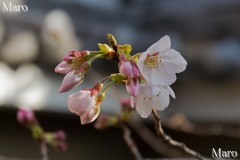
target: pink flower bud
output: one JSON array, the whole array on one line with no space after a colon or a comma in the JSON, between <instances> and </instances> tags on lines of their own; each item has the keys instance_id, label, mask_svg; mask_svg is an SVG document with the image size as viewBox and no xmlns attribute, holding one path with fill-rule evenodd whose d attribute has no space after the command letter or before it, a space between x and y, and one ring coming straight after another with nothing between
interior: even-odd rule
<instances>
[{"instance_id":1,"label":"pink flower bud","mask_svg":"<svg viewBox=\"0 0 240 160\"><path fill-rule=\"evenodd\" d=\"M92 96L96 96L101 89L103 88L103 84L101 83L96 83L98 84L94 84L96 85L91 89L90 90Z\"/></svg>"},{"instance_id":2,"label":"pink flower bud","mask_svg":"<svg viewBox=\"0 0 240 160\"><path fill-rule=\"evenodd\" d=\"M96 108L92 108L90 111L84 114L80 117L81 124L83 125L93 122L98 116L100 112L100 110Z\"/></svg>"},{"instance_id":3,"label":"pink flower bud","mask_svg":"<svg viewBox=\"0 0 240 160\"><path fill-rule=\"evenodd\" d=\"M123 74L123 75L129 77L127 78L132 78L133 77L133 73L132 66L130 62L126 62L122 61L121 60L119 68L119 72Z\"/></svg>"},{"instance_id":4,"label":"pink flower bud","mask_svg":"<svg viewBox=\"0 0 240 160\"><path fill-rule=\"evenodd\" d=\"M79 51L81 52L77 51L74 51L68 52L66 56L64 57L64 61L68 62L72 62L73 59L78 59L82 58L87 55L89 55L90 52L86 50L84 51Z\"/></svg>"},{"instance_id":5,"label":"pink flower bud","mask_svg":"<svg viewBox=\"0 0 240 160\"><path fill-rule=\"evenodd\" d=\"M89 69L91 67L91 63L88 61L87 61L82 64L80 66L78 70L81 74L85 74Z\"/></svg>"},{"instance_id":6,"label":"pink flower bud","mask_svg":"<svg viewBox=\"0 0 240 160\"><path fill-rule=\"evenodd\" d=\"M122 99L120 103L121 103L121 106L127 106L127 107L131 106L131 102L130 98L126 98Z\"/></svg>"},{"instance_id":7,"label":"pink flower bud","mask_svg":"<svg viewBox=\"0 0 240 160\"><path fill-rule=\"evenodd\" d=\"M127 62L127 58L126 58L125 54L121 54L119 57L119 60L122 61Z\"/></svg>"},{"instance_id":8,"label":"pink flower bud","mask_svg":"<svg viewBox=\"0 0 240 160\"><path fill-rule=\"evenodd\" d=\"M81 84L82 81L84 76L83 74L79 73L79 71L74 70L70 72L64 77L64 78L61 86L59 90L60 93L69 91L80 84Z\"/></svg>"},{"instance_id":9,"label":"pink flower bud","mask_svg":"<svg viewBox=\"0 0 240 160\"><path fill-rule=\"evenodd\" d=\"M66 138L65 132L61 130L57 131L54 133L55 140L56 139L58 141L64 141Z\"/></svg>"},{"instance_id":10,"label":"pink flower bud","mask_svg":"<svg viewBox=\"0 0 240 160\"><path fill-rule=\"evenodd\" d=\"M137 79L129 79L126 85L126 89L128 93L132 96L137 96L137 95L139 88L139 80Z\"/></svg>"},{"instance_id":11,"label":"pink flower bud","mask_svg":"<svg viewBox=\"0 0 240 160\"><path fill-rule=\"evenodd\" d=\"M34 114L32 110L25 108L20 108L17 113L17 118L18 122L24 125L32 125L37 124L37 121Z\"/></svg>"},{"instance_id":12,"label":"pink flower bud","mask_svg":"<svg viewBox=\"0 0 240 160\"><path fill-rule=\"evenodd\" d=\"M140 73L136 63L132 58L130 61L132 66L133 78L139 78L140 77Z\"/></svg>"},{"instance_id":13,"label":"pink flower bud","mask_svg":"<svg viewBox=\"0 0 240 160\"><path fill-rule=\"evenodd\" d=\"M66 56L65 56L63 60L66 62L72 62L72 61L75 56L74 52L75 53L76 52L77 54L77 51L70 51L72 52L68 52Z\"/></svg>"},{"instance_id":14,"label":"pink flower bud","mask_svg":"<svg viewBox=\"0 0 240 160\"><path fill-rule=\"evenodd\" d=\"M58 149L63 152L67 150L67 144L63 142L59 143L58 142L57 147Z\"/></svg>"},{"instance_id":15,"label":"pink flower bud","mask_svg":"<svg viewBox=\"0 0 240 160\"><path fill-rule=\"evenodd\" d=\"M80 116L81 116L86 113L90 111L95 106L96 102L96 97L91 95L91 92L88 90L82 90L69 96L68 101L68 109L72 112Z\"/></svg>"},{"instance_id":16,"label":"pink flower bud","mask_svg":"<svg viewBox=\"0 0 240 160\"><path fill-rule=\"evenodd\" d=\"M73 68L72 64L68 63L64 61L63 61L57 65L55 69L55 72L58 73L62 74L66 74L73 70Z\"/></svg>"}]
</instances>

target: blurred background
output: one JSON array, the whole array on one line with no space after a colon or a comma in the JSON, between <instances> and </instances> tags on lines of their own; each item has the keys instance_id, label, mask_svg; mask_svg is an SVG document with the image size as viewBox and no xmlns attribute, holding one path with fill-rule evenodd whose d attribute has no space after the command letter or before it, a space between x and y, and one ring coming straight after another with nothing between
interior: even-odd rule
<instances>
[{"instance_id":1,"label":"blurred background","mask_svg":"<svg viewBox=\"0 0 240 160\"><path fill-rule=\"evenodd\" d=\"M60 94L58 90L64 76L54 73L54 69L68 51L75 50L98 50L97 43L107 43L106 33L112 33L120 44L130 43L133 47L133 53L142 52L165 35L170 35L173 48L179 51L188 62L187 70L177 76L178 80L172 86L176 95L176 99L172 99L169 107L160 114L170 116L176 113L183 113L189 120L199 123L209 124L216 123L234 125L239 125L240 119L240 7L240 0L184 0L180 1L174 0L89 0L0 0L1 7L0 16L0 125L0 155L17 157L34 158L39 156L37 144L32 140L28 132L15 121L16 108L23 106L36 110L43 127L50 130L63 129L67 132L69 143L69 150L65 153L50 152L50 157L57 160L68 159L112 159L116 155L115 159L131 159L131 155L121 138L121 133L116 129L110 129L105 132L93 130L92 125L80 126L79 118L68 111L66 106L68 95L82 88L91 87L96 82L105 76L118 71L116 64L108 61L96 61L87 75L83 84L71 92ZM240 140L226 137L198 137L169 130L176 138L185 142L202 153L211 156L211 147L233 149L240 148ZM122 97L126 97L125 87L116 86L110 89L102 106L102 112L113 113L118 112L119 108L118 103ZM2 11L3 2L7 3L28 5L28 12L7 13ZM146 157L157 157L156 153L152 151L139 139L141 149ZM146 122L150 126L154 127L152 122Z\"/></svg>"}]
</instances>

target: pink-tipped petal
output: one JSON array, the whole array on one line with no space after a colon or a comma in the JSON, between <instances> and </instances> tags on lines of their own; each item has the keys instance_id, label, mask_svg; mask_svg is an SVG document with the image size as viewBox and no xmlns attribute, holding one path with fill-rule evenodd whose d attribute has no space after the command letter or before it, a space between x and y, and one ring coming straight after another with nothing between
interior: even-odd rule
<instances>
[{"instance_id":1,"label":"pink-tipped petal","mask_svg":"<svg viewBox=\"0 0 240 160\"><path fill-rule=\"evenodd\" d=\"M120 62L119 72L123 74L123 75L128 77L129 78L133 78L133 73L132 66L130 62L126 62L122 61L123 62Z\"/></svg>"},{"instance_id":2,"label":"pink-tipped petal","mask_svg":"<svg viewBox=\"0 0 240 160\"><path fill-rule=\"evenodd\" d=\"M140 77L140 73L136 63L132 58L131 61L130 61L132 66L133 76L133 78L139 78Z\"/></svg>"},{"instance_id":3,"label":"pink-tipped petal","mask_svg":"<svg viewBox=\"0 0 240 160\"><path fill-rule=\"evenodd\" d=\"M100 110L95 109L97 108L92 108L91 110L80 117L81 124L84 125L90 123L92 123L98 116L100 112Z\"/></svg>"},{"instance_id":4,"label":"pink-tipped petal","mask_svg":"<svg viewBox=\"0 0 240 160\"><path fill-rule=\"evenodd\" d=\"M61 63L56 66L55 71L56 73L65 74L69 73L73 68L72 65L64 61L61 62Z\"/></svg>"},{"instance_id":5,"label":"pink-tipped petal","mask_svg":"<svg viewBox=\"0 0 240 160\"><path fill-rule=\"evenodd\" d=\"M95 106L96 102L96 97L91 95L91 92L87 90L82 90L78 92L70 95L68 99L68 109L72 112L80 116L88 112Z\"/></svg>"},{"instance_id":6,"label":"pink-tipped petal","mask_svg":"<svg viewBox=\"0 0 240 160\"><path fill-rule=\"evenodd\" d=\"M74 70L74 71L69 72L64 78L61 86L59 90L60 93L69 91L80 84L82 82L84 75L83 75L80 73Z\"/></svg>"},{"instance_id":7,"label":"pink-tipped petal","mask_svg":"<svg viewBox=\"0 0 240 160\"><path fill-rule=\"evenodd\" d=\"M127 58L126 58L125 54L121 54L119 57L119 60L122 61L127 62Z\"/></svg>"},{"instance_id":8,"label":"pink-tipped petal","mask_svg":"<svg viewBox=\"0 0 240 160\"><path fill-rule=\"evenodd\" d=\"M126 85L126 89L128 93L132 96L137 96L139 89L139 80L137 79L129 79L129 80Z\"/></svg>"}]
</instances>

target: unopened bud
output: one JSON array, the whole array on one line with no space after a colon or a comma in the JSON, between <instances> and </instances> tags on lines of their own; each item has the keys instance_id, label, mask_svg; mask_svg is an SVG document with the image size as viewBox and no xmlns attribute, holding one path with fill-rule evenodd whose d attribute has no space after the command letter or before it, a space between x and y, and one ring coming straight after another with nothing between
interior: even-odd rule
<instances>
[{"instance_id":1,"label":"unopened bud","mask_svg":"<svg viewBox=\"0 0 240 160\"><path fill-rule=\"evenodd\" d=\"M33 111L27 108L20 108L17 113L17 118L18 122L26 126L26 127L30 127L34 125L37 125L38 123L36 119L35 115Z\"/></svg>"},{"instance_id":2,"label":"unopened bud","mask_svg":"<svg viewBox=\"0 0 240 160\"><path fill-rule=\"evenodd\" d=\"M57 145L57 149L63 152L65 152L67 149L67 144L63 142L58 144Z\"/></svg>"},{"instance_id":3,"label":"unopened bud","mask_svg":"<svg viewBox=\"0 0 240 160\"><path fill-rule=\"evenodd\" d=\"M68 62L72 62L73 59L80 59L86 56L87 55L89 55L91 53L87 50L83 50L85 51L72 51L68 52L66 56L64 57L64 61Z\"/></svg>"},{"instance_id":4,"label":"unopened bud","mask_svg":"<svg viewBox=\"0 0 240 160\"><path fill-rule=\"evenodd\" d=\"M61 130L57 131L54 133L55 140L56 139L58 141L64 141L66 138L65 132Z\"/></svg>"},{"instance_id":5,"label":"unopened bud","mask_svg":"<svg viewBox=\"0 0 240 160\"><path fill-rule=\"evenodd\" d=\"M82 83L84 77L85 76L77 71L73 70L74 71L69 72L64 78L61 86L59 90L60 93L69 91L75 87Z\"/></svg>"}]
</instances>

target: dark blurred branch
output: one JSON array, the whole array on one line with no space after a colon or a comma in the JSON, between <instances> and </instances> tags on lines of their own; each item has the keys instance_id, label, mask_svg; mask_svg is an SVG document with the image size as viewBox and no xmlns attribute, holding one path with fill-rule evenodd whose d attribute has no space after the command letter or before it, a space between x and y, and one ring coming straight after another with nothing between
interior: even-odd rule
<instances>
[{"instance_id":1,"label":"dark blurred branch","mask_svg":"<svg viewBox=\"0 0 240 160\"><path fill-rule=\"evenodd\" d=\"M131 137L131 132L129 128L127 126L123 124L121 127L122 127L123 133L123 137L126 143L134 156L136 160L143 160L142 156L137 147L137 146Z\"/></svg>"},{"instance_id":2,"label":"dark blurred branch","mask_svg":"<svg viewBox=\"0 0 240 160\"><path fill-rule=\"evenodd\" d=\"M155 135L153 134L151 130L146 127L141 121L133 122L134 121L129 121L128 123L135 132L136 133L137 133L140 138L154 150L160 154L169 157L182 157L186 155L184 154L178 150L171 147L167 145L161 141L159 141L159 138Z\"/></svg>"},{"instance_id":3,"label":"dark blurred branch","mask_svg":"<svg viewBox=\"0 0 240 160\"><path fill-rule=\"evenodd\" d=\"M18 158L8 157L0 156L0 160L40 160L38 159L32 159L22 158Z\"/></svg>"},{"instance_id":4,"label":"dark blurred branch","mask_svg":"<svg viewBox=\"0 0 240 160\"><path fill-rule=\"evenodd\" d=\"M162 139L167 143L172 146L180 149L191 156L198 158L200 160L206 160L206 158L204 157L199 153L187 147L185 144L172 139L172 138L165 133L163 129L161 124L161 120L160 117L155 109L153 109L152 113L154 117L156 124L156 129L158 136Z\"/></svg>"},{"instance_id":5,"label":"dark blurred branch","mask_svg":"<svg viewBox=\"0 0 240 160\"><path fill-rule=\"evenodd\" d=\"M175 115L169 118L166 117L162 118L162 122L163 126L170 129L187 133L200 136L212 136L210 135L219 136L223 136L240 139L240 128L233 127L220 125L219 124L205 125L201 125L193 123L186 118L183 114L175 114Z\"/></svg>"}]
</instances>

